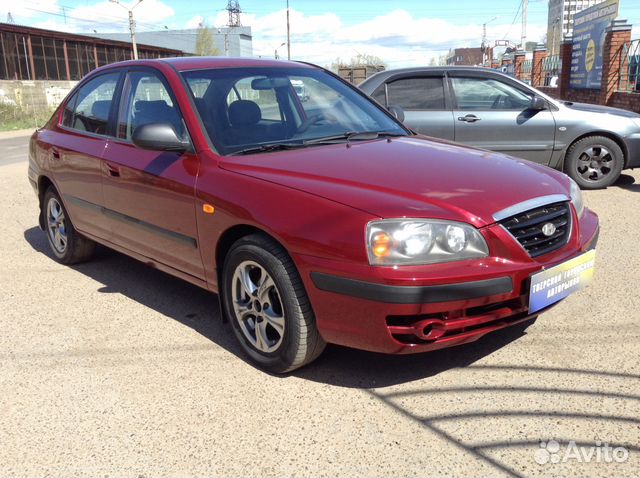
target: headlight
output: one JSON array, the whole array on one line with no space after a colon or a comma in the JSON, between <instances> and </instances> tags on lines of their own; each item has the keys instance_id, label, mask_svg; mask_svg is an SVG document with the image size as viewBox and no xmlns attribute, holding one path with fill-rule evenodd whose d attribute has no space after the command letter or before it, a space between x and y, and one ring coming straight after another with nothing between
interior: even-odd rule
<instances>
[{"instance_id":1,"label":"headlight","mask_svg":"<svg viewBox=\"0 0 640 478\"><path fill-rule=\"evenodd\" d=\"M488 247L482 236L474 227L462 223L440 220L416 219L389 219L370 222L367 226L366 238L369 261L371 265L414 265L453 261L476 258L488 257Z\"/></svg>"},{"instance_id":2,"label":"headlight","mask_svg":"<svg viewBox=\"0 0 640 478\"><path fill-rule=\"evenodd\" d=\"M570 191L571 201L574 207L579 218L582 216L584 209L584 204L582 194L580 189L576 182L570 178Z\"/></svg>"}]
</instances>

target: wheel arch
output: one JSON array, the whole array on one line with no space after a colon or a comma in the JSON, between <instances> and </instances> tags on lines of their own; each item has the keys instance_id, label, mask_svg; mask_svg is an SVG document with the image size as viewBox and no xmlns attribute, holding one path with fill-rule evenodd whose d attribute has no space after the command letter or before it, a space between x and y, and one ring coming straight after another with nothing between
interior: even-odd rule
<instances>
[{"instance_id":1,"label":"wheel arch","mask_svg":"<svg viewBox=\"0 0 640 478\"><path fill-rule=\"evenodd\" d=\"M572 147L579 141L586 138L594 136L602 136L610 139L616 143L621 149L623 153L623 169L627 168L629 153L625 143L620 136L610 131L602 130L596 130L587 132L573 139L565 149L560 164L561 171L565 171L565 165L567 154Z\"/></svg>"},{"instance_id":2,"label":"wheel arch","mask_svg":"<svg viewBox=\"0 0 640 478\"><path fill-rule=\"evenodd\" d=\"M283 242L276 237L265 230L253 225L247 224L237 224L230 227L223 232L217 242L216 246L215 255L216 275L218 287L217 293L221 298L224 290L222 283L222 277L224 261L233 245L239 240L245 237L255 234L261 235L278 244L290 258L295 267L295 262L294 262L289 251ZM223 312L222 301L220 299L220 311L223 321L226 322L227 320Z\"/></svg>"}]
</instances>

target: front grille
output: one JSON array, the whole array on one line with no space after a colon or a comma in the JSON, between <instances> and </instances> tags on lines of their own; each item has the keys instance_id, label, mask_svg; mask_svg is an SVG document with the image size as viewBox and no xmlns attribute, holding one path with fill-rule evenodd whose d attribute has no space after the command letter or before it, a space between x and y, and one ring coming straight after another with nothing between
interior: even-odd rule
<instances>
[{"instance_id":1,"label":"front grille","mask_svg":"<svg viewBox=\"0 0 640 478\"><path fill-rule=\"evenodd\" d=\"M571 228L571 214L568 202L560 202L536 208L510 217L499 222L503 225L523 247L532 258L557 250L567 243ZM548 236L542 232L543 226L549 223L553 224L555 232Z\"/></svg>"}]
</instances>

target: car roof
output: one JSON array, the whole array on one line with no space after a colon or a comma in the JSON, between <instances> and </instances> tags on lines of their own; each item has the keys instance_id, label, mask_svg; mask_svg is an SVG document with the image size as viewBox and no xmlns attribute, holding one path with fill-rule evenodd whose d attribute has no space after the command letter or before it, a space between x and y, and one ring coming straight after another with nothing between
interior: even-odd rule
<instances>
[{"instance_id":1,"label":"car roof","mask_svg":"<svg viewBox=\"0 0 640 478\"><path fill-rule=\"evenodd\" d=\"M289 67L306 68L314 68L315 66L306 63L282 60L240 57L212 56L208 57L204 56L194 56L192 57L180 57L164 58L144 60L132 60L109 64L106 68L124 67L138 65L151 65L159 63L167 63L171 65L178 71L184 71L213 68L248 68L252 67L285 68Z\"/></svg>"},{"instance_id":2,"label":"car roof","mask_svg":"<svg viewBox=\"0 0 640 478\"><path fill-rule=\"evenodd\" d=\"M428 66L426 67L413 67L385 70L377 73L364 80L358 87L367 87L367 85L376 85L396 76L427 74L443 74L447 72L456 72L477 74L513 78L498 70L486 67L466 66Z\"/></svg>"}]
</instances>

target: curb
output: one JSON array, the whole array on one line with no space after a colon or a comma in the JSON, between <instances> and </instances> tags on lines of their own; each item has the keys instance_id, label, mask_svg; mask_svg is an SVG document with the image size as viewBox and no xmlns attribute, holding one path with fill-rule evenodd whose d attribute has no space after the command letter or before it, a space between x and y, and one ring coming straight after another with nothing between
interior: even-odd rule
<instances>
[{"instance_id":1,"label":"curb","mask_svg":"<svg viewBox=\"0 0 640 478\"><path fill-rule=\"evenodd\" d=\"M17 130L7 131L0 131L0 140L20 137L31 136L35 130L35 128L30 128L28 129Z\"/></svg>"}]
</instances>

